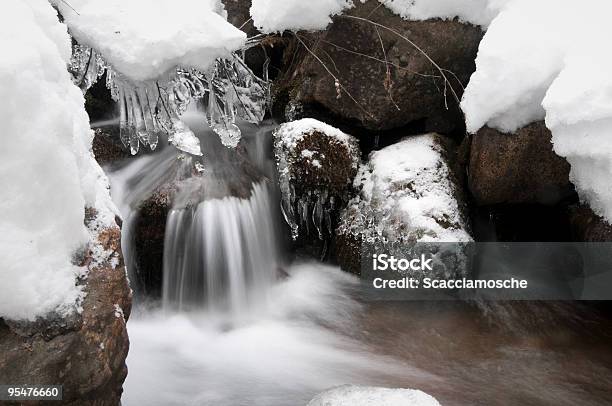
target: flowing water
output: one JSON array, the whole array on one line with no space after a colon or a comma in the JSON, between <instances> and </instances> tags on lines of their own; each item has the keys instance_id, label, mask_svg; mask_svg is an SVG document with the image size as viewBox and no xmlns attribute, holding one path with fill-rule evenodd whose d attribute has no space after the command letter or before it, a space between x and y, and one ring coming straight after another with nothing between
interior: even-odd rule
<instances>
[{"instance_id":1,"label":"flowing water","mask_svg":"<svg viewBox=\"0 0 612 406\"><path fill-rule=\"evenodd\" d=\"M360 302L360 281L336 268L313 262L287 264L284 259L278 206L269 151L269 130L250 127L243 131L250 161L259 174L247 176L238 166L227 167L228 153L213 146L205 160L206 174L189 178L180 190L166 224L162 299L151 304L139 296L128 326L131 344L127 361L129 370L123 398L124 405L304 406L317 392L345 383L422 389L436 397L443 405L612 405L612 350L609 345L611 326L607 320L594 318L590 309L578 316L575 305L563 305L540 313L540 305L496 306L489 315L469 305L453 302L440 303ZM194 163L176 159L176 153L167 148L154 155L141 157L111 175L113 195L124 215L124 251L129 258L132 248L129 222L134 208L160 184L189 174ZM190 125L205 145L211 134L191 121Z\"/></svg>"}]
</instances>

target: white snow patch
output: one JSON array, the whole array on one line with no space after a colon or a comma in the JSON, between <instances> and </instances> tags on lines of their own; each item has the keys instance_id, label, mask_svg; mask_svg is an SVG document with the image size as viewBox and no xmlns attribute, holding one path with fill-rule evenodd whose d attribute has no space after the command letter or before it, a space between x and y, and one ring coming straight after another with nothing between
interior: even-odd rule
<instances>
[{"instance_id":1,"label":"white snow patch","mask_svg":"<svg viewBox=\"0 0 612 406\"><path fill-rule=\"evenodd\" d=\"M583 200L587 201L596 213L612 222L612 139L612 77L609 73L612 60L608 42L612 35L612 26L608 20L612 12L612 3L605 0L584 0L578 8L572 0L509 0L505 7L493 21L480 44L476 65L476 71L472 76L464 94L461 106L465 114L468 131L475 132L485 124L509 133L533 121L545 119L547 127L552 131L555 152L566 158L571 165L571 178Z\"/></svg>"},{"instance_id":2,"label":"white snow patch","mask_svg":"<svg viewBox=\"0 0 612 406\"><path fill-rule=\"evenodd\" d=\"M67 69L72 46L65 25L60 23L56 12L46 0L4 0L0 27L0 53L5 56L0 61L0 83L3 99L0 109L0 133L3 141L0 150L0 286L0 318L33 320L54 311L63 314L79 309L79 301L84 292L76 285L78 277L85 275L85 270L73 265L73 256L89 242L91 237L84 225L84 206L97 207L100 223L114 221L113 206L108 196L107 181L90 151L93 133L90 129L81 91L73 85Z\"/></svg>"},{"instance_id":3,"label":"white snow patch","mask_svg":"<svg viewBox=\"0 0 612 406\"><path fill-rule=\"evenodd\" d=\"M324 392L315 397L307 406L440 406L439 402L431 396L421 391L412 389L397 389L349 385L343 385Z\"/></svg>"},{"instance_id":4,"label":"white snow patch","mask_svg":"<svg viewBox=\"0 0 612 406\"><path fill-rule=\"evenodd\" d=\"M307 1L299 0L253 0L250 12L255 26L263 33L269 33L282 32L286 30L296 31L303 30L321 30L326 28L331 22L331 16L339 14L344 10L353 6L352 0L311 0Z\"/></svg>"},{"instance_id":5,"label":"white snow patch","mask_svg":"<svg viewBox=\"0 0 612 406\"><path fill-rule=\"evenodd\" d=\"M312 118L302 119L282 124L276 132L276 138L281 146L288 151L292 151L303 138L315 132L319 132L327 137L330 137L336 141L343 144L351 152L355 147L355 139L351 136L332 126ZM305 150L301 153L312 154L317 152Z\"/></svg>"},{"instance_id":6,"label":"white snow patch","mask_svg":"<svg viewBox=\"0 0 612 406\"><path fill-rule=\"evenodd\" d=\"M156 79L178 66L197 68L203 71L207 70L216 58L227 56L244 45L247 35L227 22L224 9L219 0L69 0L70 6L62 0L52 0L60 9L71 32L79 42L99 51L114 69L133 80L142 81Z\"/></svg>"},{"instance_id":7,"label":"white snow patch","mask_svg":"<svg viewBox=\"0 0 612 406\"><path fill-rule=\"evenodd\" d=\"M420 242L467 242L472 240L455 196L455 186L451 180L451 172L442 155L442 147L437 143L434 133L406 138L381 150L371 153L368 162L360 166L354 185L361 193L350 202L340 225L340 231L358 235L366 233L366 239L381 237L390 241L408 239Z\"/></svg>"},{"instance_id":8,"label":"white snow patch","mask_svg":"<svg viewBox=\"0 0 612 406\"><path fill-rule=\"evenodd\" d=\"M499 12L502 7L509 0L378 0L395 13L408 20L423 20L436 18L447 19L459 18L460 21L480 26L486 28Z\"/></svg>"}]
</instances>

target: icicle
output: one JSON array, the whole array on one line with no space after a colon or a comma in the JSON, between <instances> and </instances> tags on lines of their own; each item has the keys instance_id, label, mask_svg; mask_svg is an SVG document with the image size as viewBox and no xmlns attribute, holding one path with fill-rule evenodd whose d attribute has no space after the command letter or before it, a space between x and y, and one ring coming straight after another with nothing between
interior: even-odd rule
<instances>
[{"instance_id":1,"label":"icicle","mask_svg":"<svg viewBox=\"0 0 612 406\"><path fill-rule=\"evenodd\" d=\"M134 82L109 67L95 50L75 43L70 68L74 82L85 91L106 72L106 84L111 93L112 98L119 103L121 140L135 155L143 144L153 150L158 146L160 133L165 131L171 144L183 151L195 155L201 155L199 141L195 136L180 120L180 116L194 100L206 98L206 116L209 125L227 147L237 147L241 137L240 129L235 123L237 119L258 123L263 120L269 100L269 83L266 74L263 80L256 77L237 54L228 59L218 59L207 74L194 69L177 68L167 79L160 81Z\"/></svg>"}]
</instances>

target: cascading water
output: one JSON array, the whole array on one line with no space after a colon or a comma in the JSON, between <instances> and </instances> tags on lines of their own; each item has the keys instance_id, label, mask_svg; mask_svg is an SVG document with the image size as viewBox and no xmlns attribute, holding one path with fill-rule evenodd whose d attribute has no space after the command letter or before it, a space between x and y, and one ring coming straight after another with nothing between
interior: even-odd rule
<instances>
[{"instance_id":1,"label":"cascading water","mask_svg":"<svg viewBox=\"0 0 612 406\"><path fill-rule=\"evenodd\" d=\"M262 300L275 280L277 267L277 253L275 229L269 187L265 181L254 185L249 198L228 197L203 201L192 207L176 208L170 211L167 222L164 249L163 307L167 309L182 310L204 308L212 311L238 313Z\"/></svg>"}]
</instances>

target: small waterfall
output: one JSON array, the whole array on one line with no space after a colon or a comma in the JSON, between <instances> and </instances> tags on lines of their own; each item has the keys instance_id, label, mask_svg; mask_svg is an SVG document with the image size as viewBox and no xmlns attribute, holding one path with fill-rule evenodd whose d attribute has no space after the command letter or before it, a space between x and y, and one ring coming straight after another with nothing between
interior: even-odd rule
<instances>
[{"instance_id":1,"label":"small waterfall","mask_svg":"<svg viewBox=\"0 0 612 406\"><path fill-rule=\"evenodd\" d=\"M265 181L254 185L249 198L227 197L202 201L195 206L171 210L167 220L164 250L163 308L179 311L204 308L211 311L238 313L260 301L274 281L277 267L277 241L269 187Z\"/></svg>"}]
</instances>

